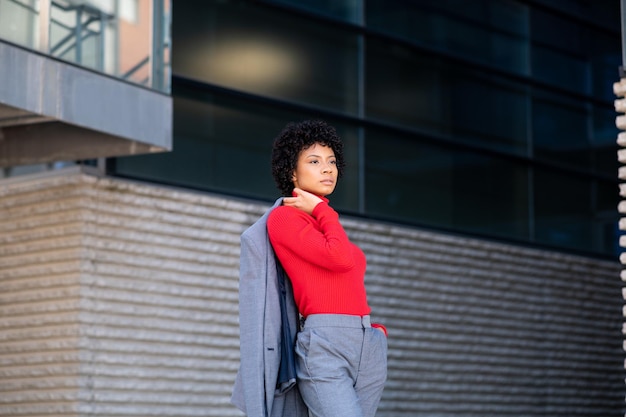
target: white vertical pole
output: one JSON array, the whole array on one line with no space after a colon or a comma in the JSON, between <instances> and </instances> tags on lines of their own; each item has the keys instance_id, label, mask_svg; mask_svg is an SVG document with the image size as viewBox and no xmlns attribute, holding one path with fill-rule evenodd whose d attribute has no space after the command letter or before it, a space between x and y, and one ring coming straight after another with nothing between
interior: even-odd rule
<instances>
[{"instance_id":1,"label":"white vertical pole","mask_svg":"<svg viewBox=\"0 0 626 417\"><path fill-rule=\"evenodd\" d=\"M626 67L626 0L620 0L621 18L621 37L622 43L621 41L622 53L622 69Z\"/></svg>"},{"instance_id":2,"label":"white vertical pole","mask_svg":"<svg viewBox=\"0 0 626 417\"><path fill-rule=\"evenodd\" d=\"M621 80L613 84L613 92L619 98L614 101L615 110L619 114L616 118L616 126L620 131L617 138L617 143L619 147L617 153L617 158L620 164L618 171L618 180L626 180L626 130L626 90L626 75L625 71L626 65L626 0L620 0L621 16L621 34L622 64L619 70L619 75ZM626 186L623 182L619 184L619 193L621 200L618 204L618 211L621 217L626 214ZM626 252L623 251L626 246L626 234L619 237L619 244L621 252L619 258L623 268L626 264ZM626 230L625 218L620 218L618 228L622 231ZM626 282L626 269L622 268L621 275L622 282ZM626 302L626 288L622 288L622 296ZM622 314L626 318L626 306ZM626 332L622 330L623 335Z\"/></svg>"},{"instance_id":3,"label":"white vertical pole","mask_svg":"<svg viewBox=\"0 0 626 417\"><path fill-rule=\"evenodd\" d=\"M39 44L38 49L43 53L48 54L50 50L50 16L51 0L39 0Z\"/></svg>"}]
</instances>

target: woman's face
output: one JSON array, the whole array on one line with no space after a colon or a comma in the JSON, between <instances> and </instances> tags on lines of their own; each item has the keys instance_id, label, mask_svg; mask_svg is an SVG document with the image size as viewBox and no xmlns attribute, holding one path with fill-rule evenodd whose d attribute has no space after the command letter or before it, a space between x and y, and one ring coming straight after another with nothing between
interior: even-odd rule
<instances>
[{"instance_id":1,"label":"woman's face","mask_svg":"<svg viewBox=\"0 0 626 417\"><path fill-rule=\"evenodd\" d=\"M332 193L336 186L338 174L336 163L336 158L332 148L316 143L311 146L302 150L298 158L296 168L293 174L293 180L294 186L319 196L326 196Z\"/></svg>"}]
</instances>

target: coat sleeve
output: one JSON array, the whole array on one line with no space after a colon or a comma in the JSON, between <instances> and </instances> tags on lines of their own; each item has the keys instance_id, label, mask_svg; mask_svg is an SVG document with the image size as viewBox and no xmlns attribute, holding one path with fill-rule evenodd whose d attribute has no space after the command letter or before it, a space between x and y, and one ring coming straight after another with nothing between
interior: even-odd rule
<instances>
[{"instance_id":1,"label":"coat sleeve","mask_svg":"<svg viewBox=\"0 0 626 417\"><path fill-rule=\"evenodd\" d=\"M264 379L265 381L264 356L264 327L266 280L266 255L263 249L258 247L245 231L241 238L240 272L239 285L239 314L240 336L240 367L232 394L231 402L241 410L249 417L267 417Z\"/></svg>"}]
</instances>

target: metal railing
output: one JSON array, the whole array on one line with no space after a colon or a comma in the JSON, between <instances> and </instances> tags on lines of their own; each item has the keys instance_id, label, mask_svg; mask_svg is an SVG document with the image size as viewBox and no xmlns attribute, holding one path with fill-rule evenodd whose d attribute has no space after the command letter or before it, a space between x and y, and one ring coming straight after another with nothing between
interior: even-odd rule
<instances>
[{"instance_id":1,"label":"metal railing","mask_svg":"<svg viewBox=\"0 0 626 417\"><path fill-rule=\"evenodd\" d=\"M137 62L128 69L120 70L119 63L121 53L120 42L131 42L132 40L119 39L120 17L85 3L77 4L52 0L38 0L38 8L23 0L4 0L25 11L33 16L33 25L28 36L36 38L32 45L25 41L25 45L56 58L72 62L116 77L131 82L161 91L169 91L170 83L167 79L169 64L165 59L169 55L164 52L170 48L168 28L170 18L169 12L164 5L164 0L152 0L152 21L151 48L140 58L134 58ZM58 17L65 14L63 20Z\"/></svg>"}]
</instances>

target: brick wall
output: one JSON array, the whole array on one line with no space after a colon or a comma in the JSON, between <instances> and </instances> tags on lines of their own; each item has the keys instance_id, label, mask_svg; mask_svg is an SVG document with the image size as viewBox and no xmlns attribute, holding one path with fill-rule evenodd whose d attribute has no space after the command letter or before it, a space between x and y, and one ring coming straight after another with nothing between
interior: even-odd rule
<instances>
[{"instance_id":1,"label":"brick wall","mask_svg":"<svg viewBox=\"0 0 626 417\"><path fill-rule=\"evenodd\" d=\"M0 180L0 416L241 416L228 402L238 363L237 301L239 234L266 210L265 204L97 176L70 169L51 175ZM367 287L374 318L389 327L389 379L378 416L523 416L623 415L624 381L621 327L621 286L618 263L342 217L349 235L368 255Z\"/></svg>"}]
</instances>

